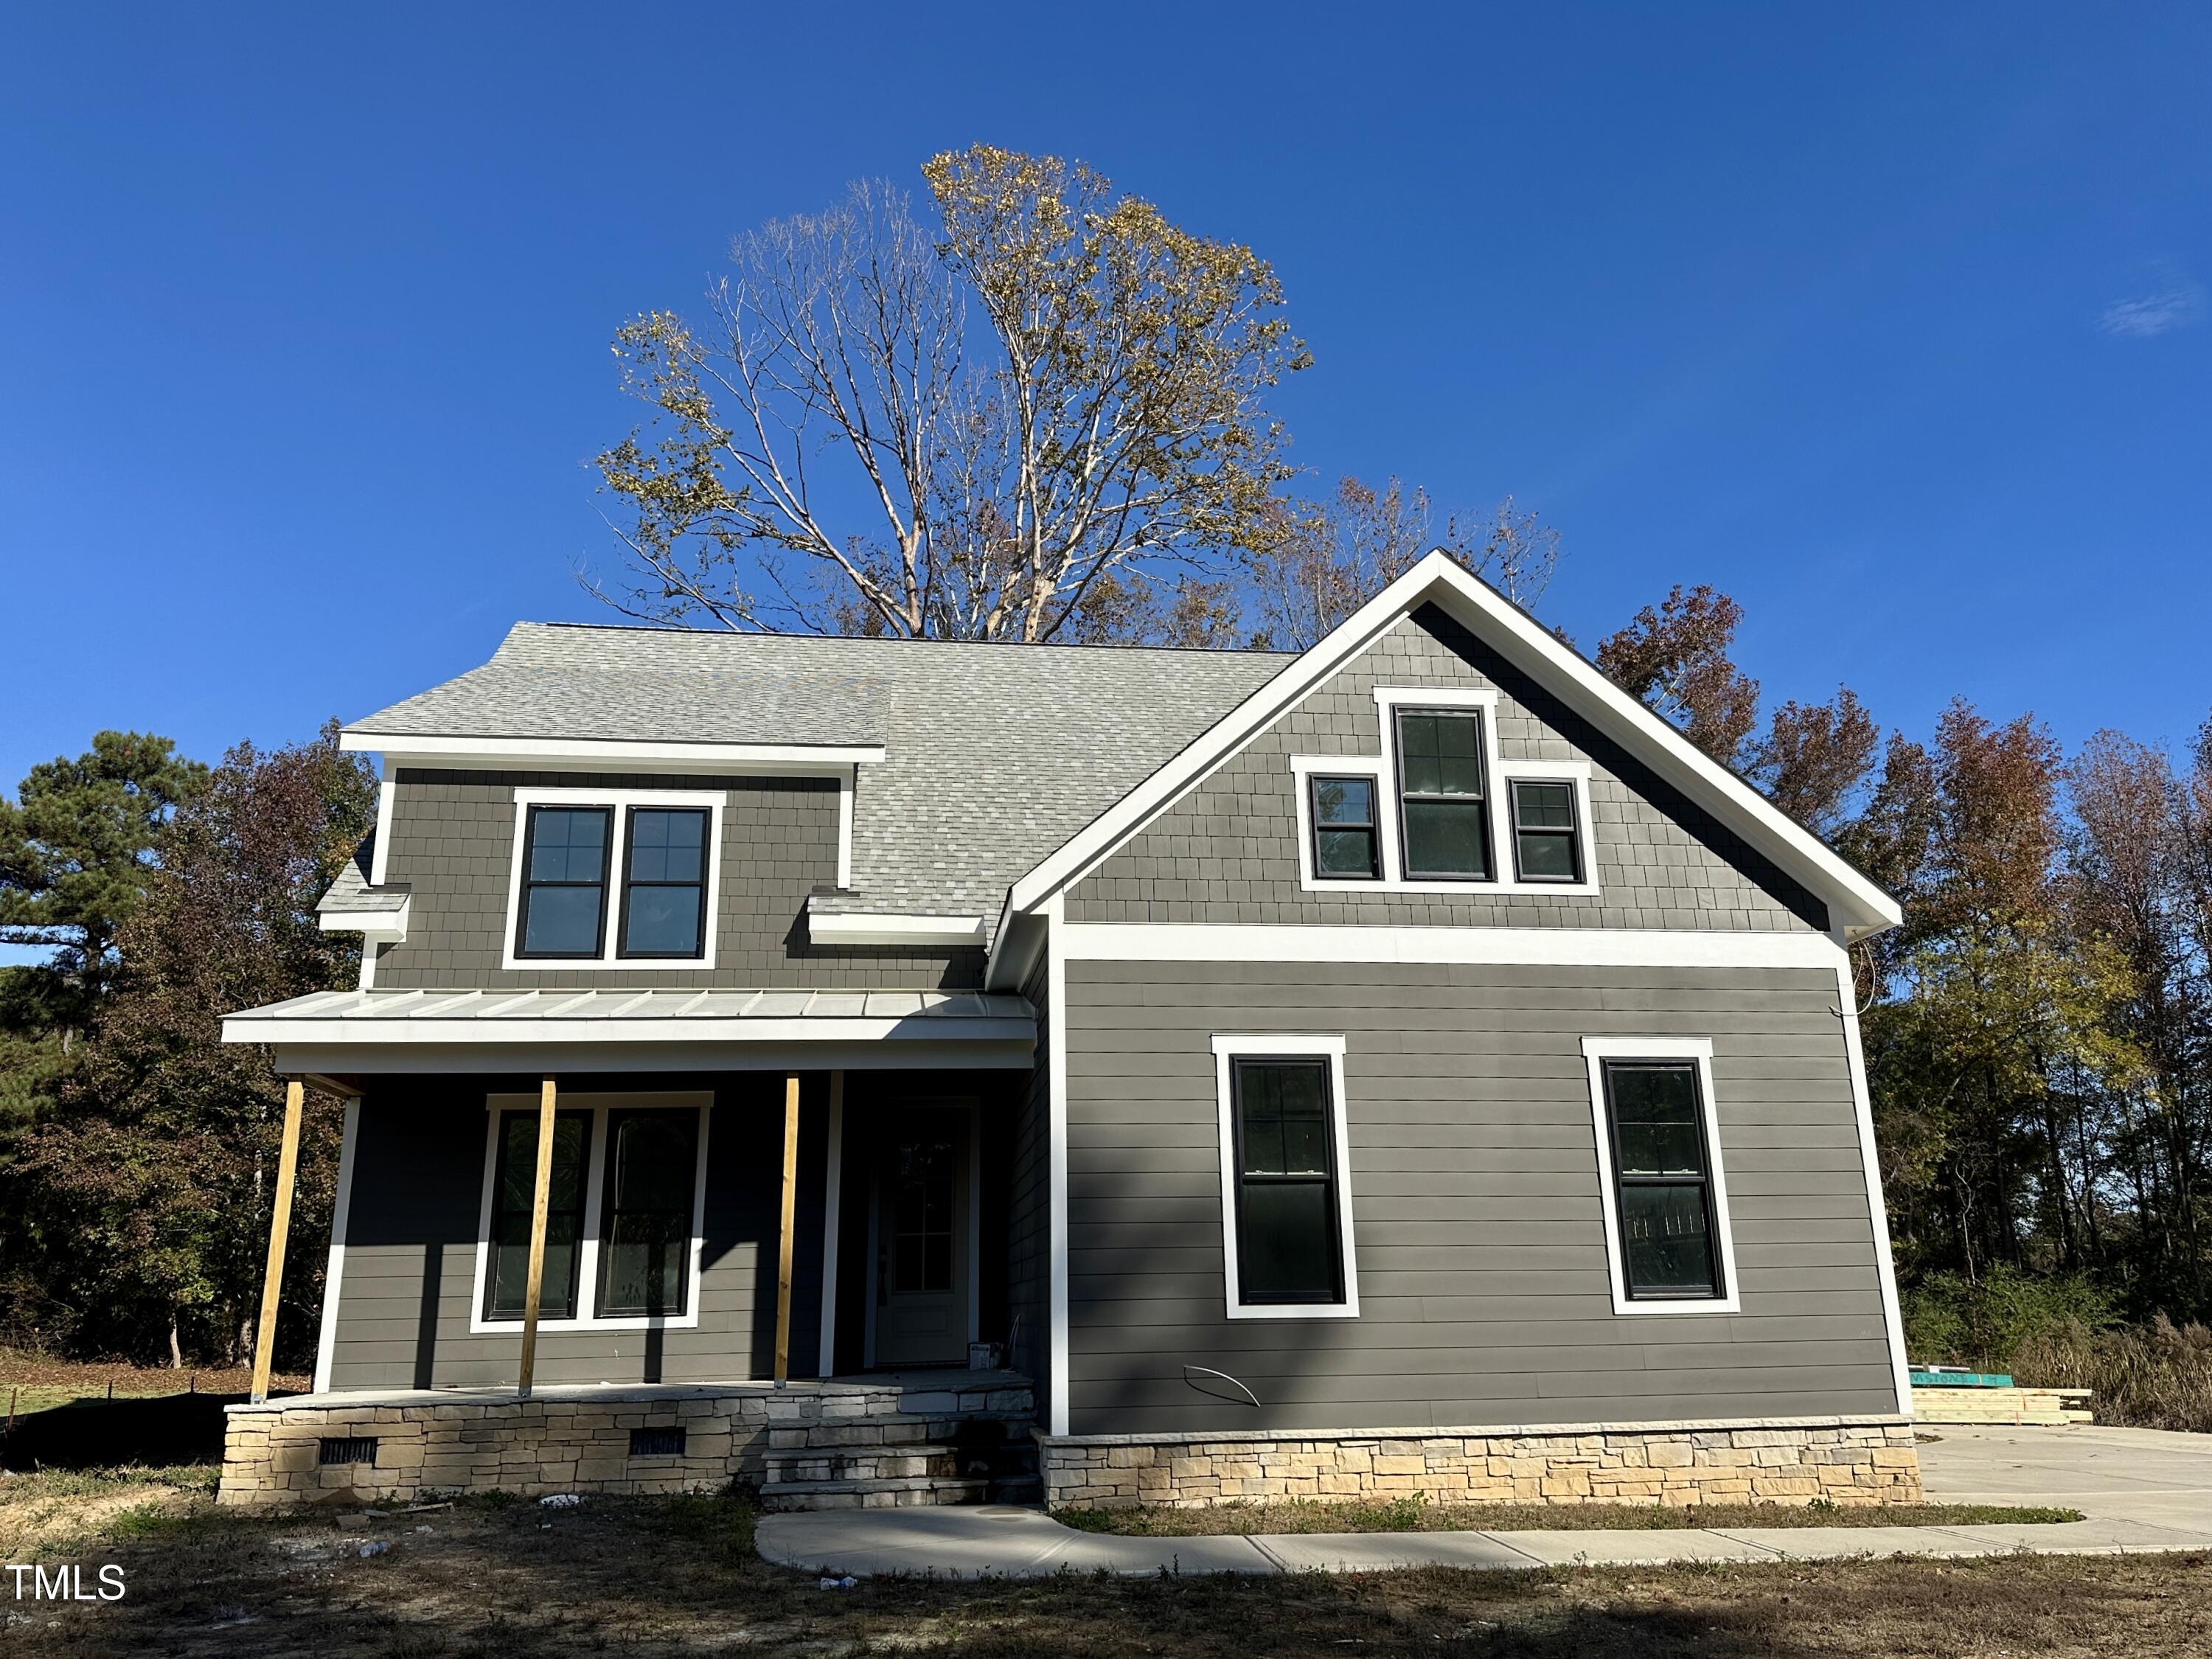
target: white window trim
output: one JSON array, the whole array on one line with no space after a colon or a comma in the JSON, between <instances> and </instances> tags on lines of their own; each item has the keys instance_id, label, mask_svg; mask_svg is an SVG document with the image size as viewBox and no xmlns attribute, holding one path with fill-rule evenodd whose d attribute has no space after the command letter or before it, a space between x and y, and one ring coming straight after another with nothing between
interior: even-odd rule
<instances>
[{"instance_id":1,"label":"white window trim","mask_svg":"<svg viewBox=\"0 0 2212 1659\"><path fill-rule=\"evenodd\" d=\"M1589 795L1592 765L1583 760L1503 760L1498 750L1497 712L1499 695L1491 689L1378 686L1372 691L1377 706L1380 754L1342 757L1294 756L1291 758L1298 830L1301 889L1305 891L1447 894L1466 896L1499 893L1593 896L1599 895ZM1486 791L1485 803L1497 876L1487 881L1407 879L1403 870L1401 806L1397 777L1396 714L1404 708L1477 709L1481 714ZM1310 779L1316 775L1370 776L1376 781L1376 822L1382 874L1379 879L1317 877L1313 868ZM1574 787L1583 878L1577 883L1519 879L1514 854L1509 791L1515 780L1570 782Z\"/></svg>"},{"instance_id":2,"label":"white window trim","mask_svg":"<svg viewBox=\"0 0 2212 1659\"><path fill-rule=\"evenodd\" d=\"M1359 1317L1359 1307L1345 1078L1346 1037L1341 1035L1216 1035L1212 1044L1216 1061L1226 1316L1231 1320L1280 1320ZM1243 1301L1238 1260L1237 1189L1232 1067L1236 1058L1322 1057L1328 1060L1331 1088L1335 1193L1344 1299L1341 1304L1247 1304Z\"/></svg>"},{"instance_id":3,"label":"white window trim","mask_svg":"<svg viewBox=\"0 0 2212 1659\"><path fill-rule=\"evenodd\" d=\"M1735 1314L1741 1312L1741 1289L1735 1261L1712 1073L1712 1042L1709 1038L1650 1037L1586 1037L1581 1042L1588 1072L1613 1311L1618 1316ZM1631 1298L1627 1293L1602 1063L1607 1060L1693 1060L1698 1070L1705 1143L1711 1166L1707 1176L1715 1218L1716 1243L1725 1291L1722 1297L1662 1300Z\"/></svg>"},{"instance_id":4,"label":"white window trim","mask_svg":"<svg viewBox=\"0 0 2212 1659\"><path fill-rule=\"evenodd\" d=\"M715 966L726 792L617 790L517 787L508 898L504 920L501 967L512 970L556 972L611 969L627 971L700 970ZM516 955L530 806L537 805L602 806L612 809L605 918L599 956L593 957L527 958ZM705 943L703 953L696 958L625 957L617 954L629 812L635 808L702 807L710 812L705 881Z\"/></svg>"},{"instance_id":5,"label":"white window trim","mask_svg":"<svg viewBox=\"0 0 2212 1659\"><path fill-rule=\"evenodd\" d=\"M556 1110L592 1112L577 1291L580 1308L595 1305L598 1293L599 1251L609 1114L614 1110L693 1108L699 1112L686 1310L682 1316L578 1316L540 1319L539 1331L601 1331L693 1328L698 1327L704 1242L703 1224L712 1094L694 1091L649 1093L575 1093L558 1097ZM469 1326L470 1334L520 1334L521 1321L485 1318L485 1297L491 1254L490 1234L499 1124L505 1111L540 1109L537 1094L492 1094L486 1097L485 1154Z\"/></svg>"}]
</instances>

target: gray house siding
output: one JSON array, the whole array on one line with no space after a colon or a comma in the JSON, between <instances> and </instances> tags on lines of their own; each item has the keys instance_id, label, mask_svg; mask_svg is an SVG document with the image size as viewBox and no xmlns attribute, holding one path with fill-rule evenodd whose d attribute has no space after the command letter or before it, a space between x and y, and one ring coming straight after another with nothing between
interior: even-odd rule
<instances>
[{"instance_id":1,"label":"gray house siding","mask_svg":"<svg viewBox=\"0 0 2212 1659\"><path fill-rule=\"evenodd\" d=\"M401 768L396 778L386 879L413 892L410 937L379 955L375 981L380 988L422 989L806 988L971 988L981 982L981 951L973 949L929 951L813 947L808 941L803 911L811 891L833 888L837 876L838 792L834 780L467 772ZM715 963L713 969L643 970L568 966L525 969L502 969L518 814L514 793L517 787L709 790L725 793Z\"/></svg>"},{"instance_id":2,"label":"gray house siding","mask_svg":"<svg viewBox=\"0 0 2212 1659\"><path fill-rule=\"evenodd\" d=\"M520 1324L483 1335L470 1334L486 1152L486 1093L535 1093L535 1079L392 1079L374 1084L360 1110L329 1387L337 1389L435 1388L513 1383L519 1360ZM545 1383L712 1381L773 1375L783 1115L782 1078L763 1074L594 1081L593 1090L712 1090L698 1327L655 1332L541 1330L536 1376ZM804 1074L789 1366L793 1376L816 1375L819 1328L827 1110L827 1077Z\"/></svg>"},{"instance_id":3,"label":"gray house siding","mask_svg":"<svg viewBox=\"0 0 2212 1659\"><path fill-rule=\"evenodd\" d=\"M1067 974L1072 1433L1535 1424L1894 1412L1877 1258L1833 975L1819 970L1070 963ZM1361 1311L1357 1319L1227 1320L1213 1036L1233 1032L1346 1036L1349 1161ZM1583 1036L1709 1036L1742 1306L1741 1314L1615 1316L1611 1306ZM1261 1409L1206 1397L1183 1381L1186 1364L1225 1371L1253 1389Z\"/></svg>"},{"instance_id":4,"label":"gray house siding","mask_svg":"<svg viewBox=\"0 0 2212 1659\"><path fill-rule=\"evenodd\" d=\"M1826 932L1826 908L1788 876L1434 606L1401 621L1361 655L1314 690L1070 891L1066 915L1077 922L1334 923ZM1291 755L1376 756L1386 740L1373 692L1377 684L1491 689L1498 692L1497 741L1502 759L1584 760L1592 763L1590 858L1601 891L1595 896L1540 893L1394 894L1352 883L1338 891L1303 891Z\"/></svg>"}]
</instances>

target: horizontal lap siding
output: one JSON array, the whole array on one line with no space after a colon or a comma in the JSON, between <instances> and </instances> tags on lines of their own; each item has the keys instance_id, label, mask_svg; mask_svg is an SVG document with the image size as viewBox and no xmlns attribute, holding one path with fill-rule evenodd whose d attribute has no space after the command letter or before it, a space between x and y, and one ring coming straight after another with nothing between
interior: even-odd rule
<instances>
[{"instance_id":1,"label":"horizontal lap siding","mask_svg":"<svg viewBox=\"0 0 2212 1659\"><path fill-rule=\"evenodd\" d=\"M1070 1298L1073 1433L1373 1427L1881 1413L1895 1410L1877 1263L1833 976L1816 970L1073 963L1068 965ZM1225 1317L1213 1036L1250 1032L1345 1035L1350 1170L1362 1310L1358 1320L1231 1321ZM1583 1036L1709 1036L1743 1311L1740 1315L1616 1316L1611 1310ZM1182 1380L1186 1364L1228 1372L1260 1396L1261 1411L1206 1399Z\"/></svg>"},{"instance_id":2,"label":"horizontal lap siding","mask_svg":"<svg viewBox=\"0 0 2212 1659\"><path fill-rule=\"evenodd\" d=\"M470 1334L487 1142L483 1086L428 1079L379 1087L361 1107L330 1387L342 1389L479 1386L514 1382L520 1342L520 1323L485 1334ZM721 1381L772 1376L783 1125L781 1079L723 1080L709 1115L703 1261L698 1285L699 1325L659 1332L540 1330L535 1377L543 1383ZM822 1206L826 1158L826 1079L804 1078L790 1360L793 1376L815 1375L819 1324ZM654 1079L654 1090L685 1085Z\"/></svg>"}]
</instances>

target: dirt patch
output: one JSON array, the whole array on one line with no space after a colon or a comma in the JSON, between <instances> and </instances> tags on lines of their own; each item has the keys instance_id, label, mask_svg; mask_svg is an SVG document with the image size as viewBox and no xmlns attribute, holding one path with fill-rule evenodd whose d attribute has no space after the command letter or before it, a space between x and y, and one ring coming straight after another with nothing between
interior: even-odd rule
<instances>
[{"instance_id":1,"label":"dirt patch","mask_svg":"<svg viewBox=\"0 0 2212 1659\"><path fill-rule=\"evenodd\" d=\"M125 1511L109 1538L85 1544L77 1561L123 1566L129 1592L122 1602L65 1607L0 1601L8 1651L80 1659L151 1653L178 1656L328 1655L342 1659L524 1659L524 1656L938 1653L968 1659L1046 1654L1103 1659L1156 1656L1515 1656L1516 1659L1789 1659L2077 1654L2118 1659L2212 1653L2212 1556L1908 1560L1516 1572L1422 1571L1269 1579L1075 1577L1020 1583L892 1580L823 1591L813 1577L769 1568L752 1553L752 1513L738 1499L590 1500L580 1510L549 1512L532 1502L477 1499L424 1514L231 1516L179 1488L177 1509L151 1518Z\"/></svg>"},{"instance_id":2,"label":"dirt patch","mask_svg":"<svg viewBox=\"0 0 2212 1659\"><path fill-rule=\"evenodd\" d=\"M1961 1504L1798 1507L1741 1505L1668 1507L1617 1504L1539 1505L1532 1504L1454 1505L1411 1498L1379 1503L1295 1501L1195 1508L1069 1509L1054 1511L1054 1518L1080 1531L1136 1536L1187 1536L1253 1534L1576 1529L1650 1530L1691 1528L1805 1528L2037 1524L2079 1521L2082 1514L2073 1509Z\"/></svg>"}]
</instances>

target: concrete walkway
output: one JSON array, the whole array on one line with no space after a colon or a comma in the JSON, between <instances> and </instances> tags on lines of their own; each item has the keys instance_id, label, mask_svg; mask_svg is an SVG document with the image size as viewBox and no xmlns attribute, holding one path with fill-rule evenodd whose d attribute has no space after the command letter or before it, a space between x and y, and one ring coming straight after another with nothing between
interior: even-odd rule
<instances>
[{"instance_id":1,"label":"concrete walkway","mask_svg":"<svg viewBox=\"0 0 2212 1659\"><path fill-rule=\"evenodd\" d=\"M1830 1559L1903 1553L1962 1558L2016 1553L2101 1553L2212 1549L2212 1437L2096 1427L2008 1429L1944 1425L1920 1450L1930 1502L2069 1506L2084 1513L2083 1522L2045 1525L1466 1532L1141 1538L1078 1533L1032 1510L998 1506L781 1515L763 1517L757 1534L760 1554L772 1564L837 1576L1041 1577L1066 1570L1130 1575L1373 1571L1430 1565L1522 1569L1554 1565Z\"/></svg>"}]
</instances>

